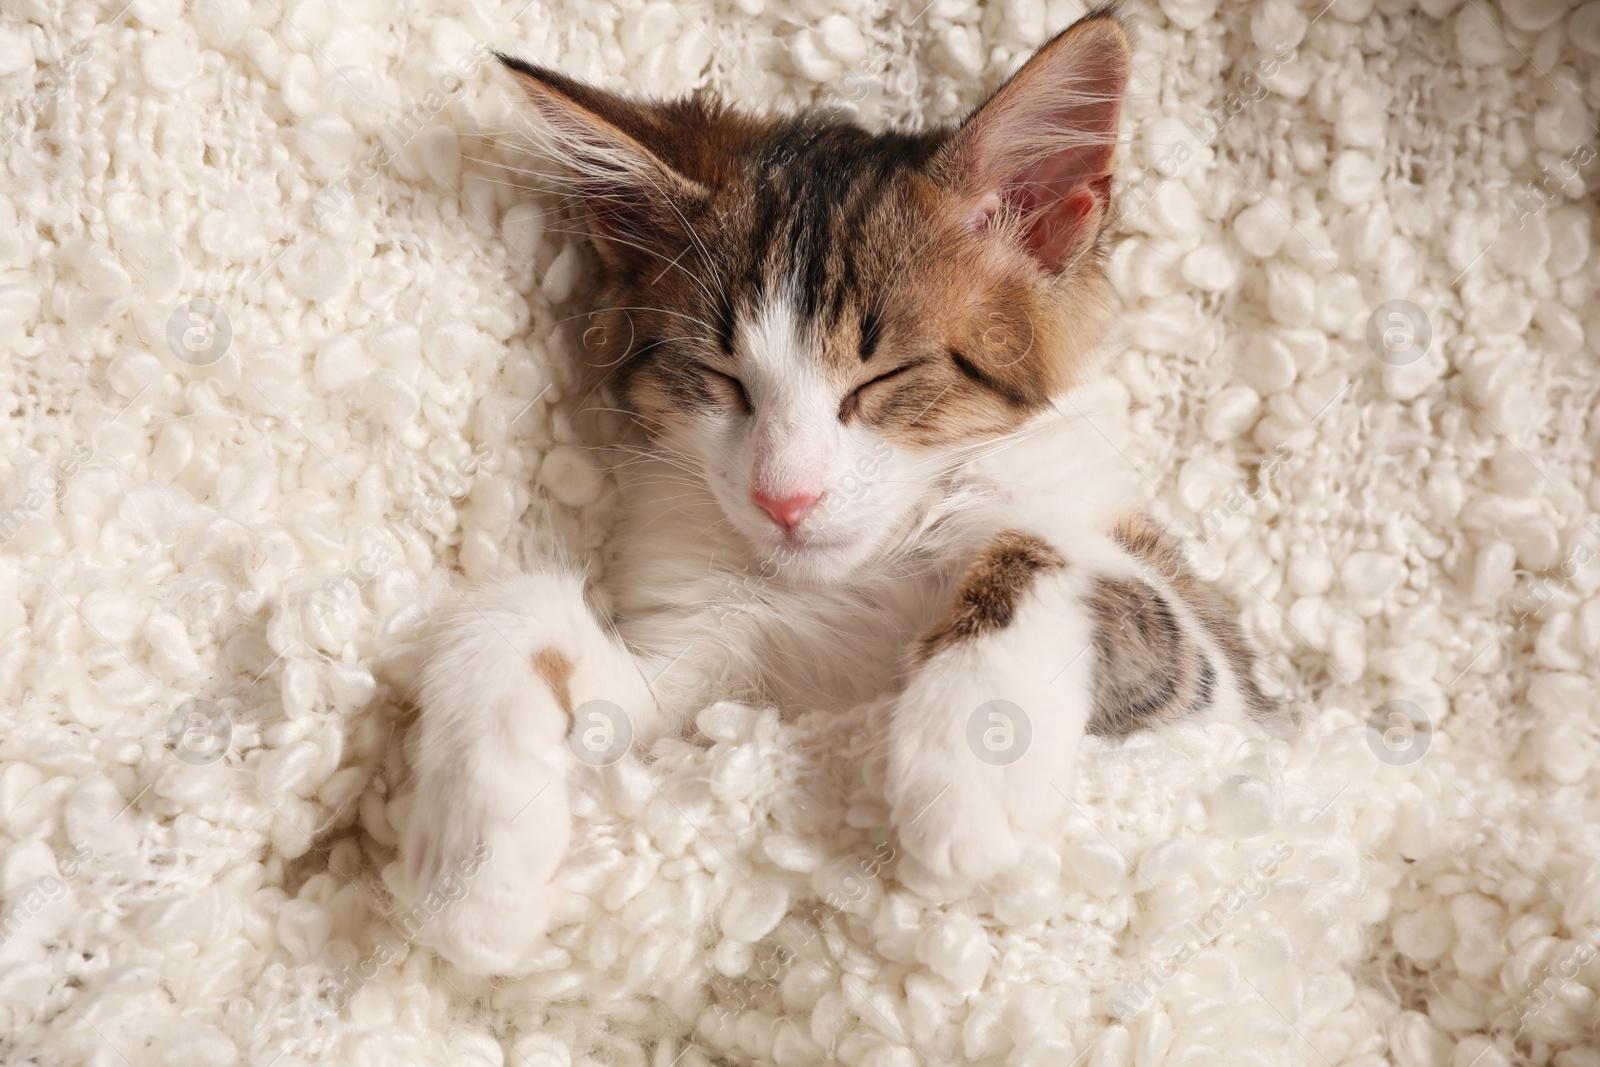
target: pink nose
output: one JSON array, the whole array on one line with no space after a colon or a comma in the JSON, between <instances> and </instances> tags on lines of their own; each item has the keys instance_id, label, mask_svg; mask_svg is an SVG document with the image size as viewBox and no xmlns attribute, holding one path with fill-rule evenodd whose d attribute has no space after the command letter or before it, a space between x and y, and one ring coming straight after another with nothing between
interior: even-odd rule
<instances>
[{"instance_id":1,"label":"pink nose","mask_svg":"<svg viewBox=\"0 0 1600 1067\"><path fill-rule=\"evenodd\" d=\"M769 497L757 489L752 488L751 493L752 500L780 526L786 530L792 530L797 527L822 498L825 493L802 493L780 498Z\"/></svg>"}]
</instances>

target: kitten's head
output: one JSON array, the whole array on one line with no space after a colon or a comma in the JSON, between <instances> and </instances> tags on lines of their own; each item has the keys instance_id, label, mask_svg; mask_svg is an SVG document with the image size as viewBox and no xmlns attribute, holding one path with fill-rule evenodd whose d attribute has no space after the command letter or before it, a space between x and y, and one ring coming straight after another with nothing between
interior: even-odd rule
<instances>
[{"instance_id":1,"label":"kitten's head","mask_svg":"<svg viewBox=\"0 0 1600 1067\"><path fill-rule=\"evenodd\" d=\"M1073 383L1100 331L1105 292L1100 240L1109 209L1111 164L1129 61L1127 37L1115 17L1099 12L1057 35L960 126L919 133L875 133L820 115L761 119L706 98L639 103L508 58L540 120L538 133L570 171L607 276L599 310L605 328L586 333L597 361L609 368L616 398L660 447L697 472L757 557L798 578L842 582L911 521L962 457L1023 425Z\"/></svg>"}]
</instances>

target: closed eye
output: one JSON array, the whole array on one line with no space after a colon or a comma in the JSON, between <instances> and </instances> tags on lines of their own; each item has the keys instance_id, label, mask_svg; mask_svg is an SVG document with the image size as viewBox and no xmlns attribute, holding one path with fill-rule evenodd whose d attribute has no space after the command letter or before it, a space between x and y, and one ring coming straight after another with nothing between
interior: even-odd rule
<instances>
[{"instance_id":1,"label":"closed eye","mask_svg":"<svg viewBox=\"0 0 1600 1067\"><path fill-rule=\"evenodd\" d=\"M713 394L726 403L731 401L743 414L749 416L754 411L742 381L738 378L720 371L701 363L693 363L694 368L701 372L713 388Z\"/></svg>"},{"instance_id":2,"label":"closed eye","mask_svg":"<svg viewBox=\"0 0 1600 1067\"><path fill-rule=\"evenodd\" d=\"M927 359L918 359L888 371L862 384L844 398L839 408L838 417L841 422L847 422L856 414L865 390L897 377L924 364Z\"/></svg>"}]
</instances>

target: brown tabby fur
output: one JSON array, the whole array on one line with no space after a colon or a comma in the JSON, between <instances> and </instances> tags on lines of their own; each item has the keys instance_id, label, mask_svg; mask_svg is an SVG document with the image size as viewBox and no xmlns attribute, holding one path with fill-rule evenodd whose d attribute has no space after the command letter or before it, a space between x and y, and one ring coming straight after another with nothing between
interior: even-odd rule
<instances>
[{"instance_id":1,"label":"brown tabby fur","mask_svg":"<svg viewBox=\"0 0 1600 1067\"><path fill-rule=\"evenodd\" d=\"M814 352L840 400L839 419L866 422L896 444L915 448L980 442L1014 431L1076 383L1105 316L1104 228L1054 274L1040 271L1023 247L1017 217L977 234L964 221L971 197L961 175L968 126L875 134L843 120L810 114L768 118L728 105L709 93L671 101L635 101L502 55L552 123L569 111L597 142L623 145L630 181L619 182L605 146L563 150L606 272L594 324L583 336L621 404L648 433L660 433L673 413L748 407L737 377L735 323L749 323L775 294L793 291L800 342ZM1116 735L1202 710L1212 700L1216 669L1178 623L1165 594L1143 580L1095 579L1088 596L1098 660L1090 731ZM1010 530L997 536L967 568L946 616L921 636L911 652L919 663L960 642L1005 628L1038 576L1070 565L1052 546L1037 538ZM1253 679L1253 658L1235 620L1187 570L1173 542L1143 515L1121 521L1112 536L1160 577L1211 633L1237 676L1251 713L1264 714L1270 706ZM1103 8L1044 47L1064 47L1115 13ZM653 195L631 196L618 189L640 188L640 165ZM1008 83L984 106L1007 105Z\"/></svg>"},{"instance_id":2,"label":"brown tabby fur","mask_svg":"<svg viewBox=\"0 0 1600 1067\"><path fill-rule=\"evenodd\" d=\"M1130 552L1168 582L1202 623L1228 660L1252 715L1266 716L1275 706L1261 690L1254 677L1255 656L1233 613L1213 590L1199 582L1187 565L1175 541L1145 515L1126 516L1113 531L1113 536Z\"/></svg>"},{"instance_id":3,"label":"brown tabby fur","mask_svg":"<svg viewBox=\"0 0 1600 1067\"><path fill-rule=\"evenodd\" d=\"M1068 560L1041 538L1014 531L1008 531L997 536L969 567L958 585L953 606L945 618L919 639L913 656L918 663L925 663L940 652L965 640L1002 630L1010 624L1018 606L1040 574L1065 568Z\"/></svg>"},{"instance_id":4,"label":"brown tabby fur","mask_svg":"<svg viewBox=\"0 0 1600 1067\"><path fill-rule=\"evenodd\" d=\"M578 182L607 271L590 345L597 364L614 372L618 400L649 430L659 430L666 412L736 403L732 329L788 281L798 282L798 318L840 395L842 418L865 420L898 445L946 445L994 437L1015 429L1076 382L1105 317L1107 286L1098 239L1052 277L1041 272L1016 240L971 232L962 224L965 190L953 159L959 128L874 134L843 120L807 115L763 119L705 94L674 101L636 103L509 57L500 58L542 92L554 91L654 163L650 180L663 195L646 202L620 200L611 184Z\"/></svg>"}]
</instances>

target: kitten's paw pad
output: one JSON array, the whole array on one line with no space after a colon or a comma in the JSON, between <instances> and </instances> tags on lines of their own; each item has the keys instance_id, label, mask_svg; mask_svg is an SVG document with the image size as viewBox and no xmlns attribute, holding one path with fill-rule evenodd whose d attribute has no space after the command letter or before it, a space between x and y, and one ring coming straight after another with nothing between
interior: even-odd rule
<instances>
[{"instance_id":1,"label":"kitten's paw pad","mask_svg":"<svg viewBox=\"0 0 1600 1067\"><path fill-rule=\"evenodd\" d=\"M464 971L476 974L517 974L524 960L539 946L563 894L557 877L570 840L570 818L562 782L531 787L520 808L467 816L460 803L419 795L412 820L402 837L401 848L411 907L397 918L408 932L432 943L437 953ZM427 818L427 812L452 812L448 821Z\"/></svg>"},{"instance_id":2,"label":"kitten's paw pad","mask_svg":"<svg viewBox=\"0 0 1600 1067\"><path fill-rule=\"evenodd\" d=\"M952 785L931 793L925 789L906 791L906 800L894 804L892 819L905 852L938 881L968 883L984 881L1013 867L1020 861L1024 843L1002 798L995 792L983 789L963 789ZM915 803L918 794L932 797Z\"/></svg>"},{"instance_id":3,"label":"kitten's paw pad","mask_svg":"<svg viewBox=\"0 0 1600 1067\"><path fill-rule=\"evenodd\" d=\"M501 891L475 895L447 904L432 921L431 938L435 951L464 972L482 975L518 974L523 970L529 957L541 943L560 898L560 886L554 883L542 886L521 887L513 896ZM513 886L500 886L498 890L517 889Z\"/></svg>"}]
</instances>

